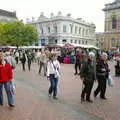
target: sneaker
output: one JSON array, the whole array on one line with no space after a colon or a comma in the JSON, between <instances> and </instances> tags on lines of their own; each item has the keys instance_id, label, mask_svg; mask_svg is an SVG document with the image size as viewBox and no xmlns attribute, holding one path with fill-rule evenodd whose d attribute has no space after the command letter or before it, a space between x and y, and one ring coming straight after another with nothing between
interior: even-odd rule
<instances>
[{"instance_id":1,"label":"sneaker","mask_svg":"<svg viewBox=\"0 0 120 120\"><path fill-rule=\"evenodd\" d=\"M9 104L10 107L15 107L15 105L13 104Z\"/></svg>"},{"instance_id":2,"label":"sneaker","mask_svg":"<svg viewBox=\"0 0 120 120\"><path fill-rule=\"evenodd\" d=\"M88 101L86 102L93 103L93 101L91 100L85 100Z\"/></svg>"},{"instance_id":3,"label":"sneaker","mask_svg":"<svg viewBox=\"0 0 120 120\"><path fill-rule=\"evenodd\" d=\"M3 104L0 104L0 106L3 106Z\"/></svg>"},{"instance_id":4,"label":"sneaker","mask_svg":"<svg viewBox=\"0 0 120 120\"><path fill-rule=\"evenodd\" d=\"M49 97L51 97L51 94L48 94Z\"/></svg>"},{"instance_id":5,"label":"sneaker","mask_svg":"<svg viewBox=\"0 0 120 120\"><path fill-rule=\"evenodd\" d=\"M81 98L81 103L86 101L85 100L84 98Z\"/></svg>"},{"instance_id":6,"label":"sneaker","mask_svg":"<svg viewBox=\"0 0 120 120\"><path fill-rule=\"evenodd\" d=\"M74 73L74 75L77 75L77 73Z\"/></svg>"},{"instance_id":7,"label":"sneaker","mask_svg":"<svg viewBox=\"0 0 120 120\"><path fill-rule=\"evenodd\" d=\"M57 100L59 99L55 96L53 96L53 99Z\"/></svg>"},{"instance_id":8,"label":"sneaker","mask_svg":"<svg viewBox=\"0 0 120 120\"><path fill-rule=\"evenodd\" d=\"M106 97L100 97L100 99L104 100L108 100L107 99Z\"/></svg>"}]
</instances>

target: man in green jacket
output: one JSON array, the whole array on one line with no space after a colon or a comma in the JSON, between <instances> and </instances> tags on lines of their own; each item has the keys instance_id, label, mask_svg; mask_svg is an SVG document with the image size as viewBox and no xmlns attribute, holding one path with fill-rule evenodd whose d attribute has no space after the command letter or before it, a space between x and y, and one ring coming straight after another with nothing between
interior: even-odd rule
<instances>
[{"instance_id":1,"label":"man in green jacket","mask_svg":"<svg viewBox=\"0 0 120 120\"><path fill-rule=\"evenodd\" d=\"M96 77L95 78L95 74L96 76L95 71L96 73L95 68L95 64L94 59L95 61L94 57L95 59L95 54L93 52L89 52L87 61L85 61L83 62L80 74L80 76L83 82L84 87L83 87L81 95L81 102L84 102L85 100L85 94L86 96L86 101L92 103L92 100L90 99L91 89L92 91L94 81Z\"/></svg>"}]
</instances>

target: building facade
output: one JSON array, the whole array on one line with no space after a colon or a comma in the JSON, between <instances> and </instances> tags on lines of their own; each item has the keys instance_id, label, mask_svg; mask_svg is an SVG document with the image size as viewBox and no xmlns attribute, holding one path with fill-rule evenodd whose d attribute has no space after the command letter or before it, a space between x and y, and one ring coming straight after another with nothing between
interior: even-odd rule
<instances>
[{"instance_id":1,"label":"building facade","mask_svg":"<svg viewBox=\"0 0 120 120\"><path fill-rule=\"evenodd\" d=\"M96 45L95 32L95 28L96 28L94 24L92 23L87 23L81 19L80 18L76 19L73 19L71 16L71 14L66 15L68 16L63 16L61 12L60 13L59 11L57 16L52 15L54 14L52 12L50 18L48 18L44 16L44 13L41 13L40 17L35 21L33 17L31 22L28 18L27 20L27 24L31 24L32 25L37 29L39 36L40 44L44 45L45 44L59 44L68 43L85 44Z\"/></svg>"},{"instance_id":2,"label":"building facade","mask_svg":"<svg viewBox=\"0 0 120 120\"><path fill-rule=\"evenodd\" d=\"M96 36L96 40L99 41L99 47L102 49L107 50L120 48L120 0L116 0L112 3L106 4L104 9L103 10L105 13L105 21L104 32L102 33L97 33Z\"/></svg>"},{"instance_id":3,"label":"building facade","mask_svg":"<svg viewBox=\"0 0 120 120\"><path fill-rule=\"evenodd\" d=\"M12 12L0 9L0 22L5 22L16 21L17 20L16 13L17 12Z\"/></svg>"}]
</instances>

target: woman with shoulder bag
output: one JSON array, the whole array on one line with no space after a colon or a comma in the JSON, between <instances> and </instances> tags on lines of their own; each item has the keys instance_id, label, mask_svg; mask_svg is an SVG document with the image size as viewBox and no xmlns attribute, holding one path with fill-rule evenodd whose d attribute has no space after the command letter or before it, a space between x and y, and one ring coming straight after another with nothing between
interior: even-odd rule
<instances>
[{"instance_id":1,"label":"woman with shoulder bag","mask_svg":"<svg viewBox=\"0 0 120 120\"><path fill-rule=\"evenodd\" d=\"M4 58L3 54L0 54L0 105L3 105L3 84L7 95L8 100L8 104L10 107L14 107L14 100L12 91L11 86L11 81L13 77L13 73L12 66L8 63L6 63Z\"/></svg>"},{"instance_id":2,"label":"woman with shoulder bag","mask_svg":"<svg viewBox=\"0 0 120 120\"><path fill-rule=\"evenodd\" d=\"M53 99L56 99L57 101L57 90L58 80L60 76L59 71L60 73L60 64L58 60L57 61L57 57L56 54L52 54L49 59L49 60L47 64L47 77L48 77L50 81L49 96L51 96L53 92Z\"/></svg>"}]
</instances>

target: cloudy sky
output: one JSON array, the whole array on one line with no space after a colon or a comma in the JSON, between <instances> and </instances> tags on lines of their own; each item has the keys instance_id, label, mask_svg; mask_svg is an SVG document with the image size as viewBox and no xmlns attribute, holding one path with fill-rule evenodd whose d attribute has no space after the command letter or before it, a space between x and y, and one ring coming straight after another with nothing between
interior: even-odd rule
<instances>
[{"instance_id":1,"label":"cloudy sky","mask_svg":"<svg viewBox=\"0 0 120 120\"><path fill-rule=\"evenodd\" d=\"M65 15L69 13L71 13L73 18L78 18L76 17L82 18L87 22L91 22L95 23L96 27L96 31L99 32L103 32L104 30L104 12L101 10L104 8L104 4L115 1L113 0L2 0L0 3L0 9L2 9L12 11L16 11L17 13L17 17L20 19L26 20L26 18L30 18L35 17L36 20L39 16L41 12L44 12L44 16L45 14L48 18L49 17L51 12L53 12L56 16L59 10L60 11L61 11L63 15Z\"/></svg>"}]
</instances>

